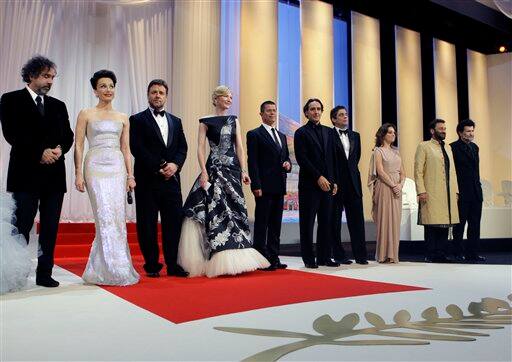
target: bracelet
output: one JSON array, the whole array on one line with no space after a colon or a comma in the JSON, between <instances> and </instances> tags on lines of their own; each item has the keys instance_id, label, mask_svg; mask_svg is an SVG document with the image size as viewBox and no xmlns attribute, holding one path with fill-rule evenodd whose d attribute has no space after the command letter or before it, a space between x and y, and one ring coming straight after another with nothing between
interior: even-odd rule
<instances>
[{"instance_id":1,"label":"bracelet","mask_svg":"<svg viewBox=\"0 0 512 362\"><path fill-rule=\"evenodd\" d=\"M131 180L129 179L135 180L135 177L130 175L128 175L127 178L127 180Z\"/></svg>"},{"instance_id":2,"label":"bracelet","mask_svg":"<svg viewBox=\"0 0 512 362\"><path fill-rule=\"evenodd\" d=\"M241 169L241 173L243 173L247 174L247 171L243 169Z\"/></svg>"}]
</instances>

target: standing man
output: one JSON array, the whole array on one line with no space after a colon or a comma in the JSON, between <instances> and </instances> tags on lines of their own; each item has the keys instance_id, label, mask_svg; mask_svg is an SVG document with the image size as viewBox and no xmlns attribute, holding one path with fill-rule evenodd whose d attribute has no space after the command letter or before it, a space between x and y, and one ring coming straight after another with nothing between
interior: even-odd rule
<instances>
[{"instance_id":1,"label":"standing man","mask_svg":"<svg viewBox=\"0 0 512 362\"><path fill-rule=\"evenodd\" d=\"M343 106L337 106L331 110L330 115L331 121L334 126L331 131L331 134L335 148L336 169L339 191L334 200L333 206L334 210L333 215L334 239L333 256L336 261L343 264L349 264L353 263L347 257L343 248L341 240L342 213L344 208L346 215L347 223L351 241L352 253L357 264L368 264L367 259L367 255L362 195L361 179L358 165L361 155L361 149L360 134L349 129L349 121L347 108Z\"/></svg>"},{"instance_id":2,"label":"standing man","mask_svg":"<svg viewBox=\"0 0 512 362\"><path fill-rule=\"evenodd\" d=\"M40 213L39 253L36 274L36 284L45 287L57 287L60 283L51 277L54 263L54 251L64 194L67 190L64 157L73 144L73 133L70 127L67 109L63 102L47 95L51 88L56 74L56 65L50 60L41 56L34 56L23 66L21 73L22 77L27 86L23 89L3 94L0 101L0 116L4 136L11 148L7 179L7 191L12 192L17 207L15 225L29 243L29 236L38 208Z\"/></svg>"},{"instance_id":3,"label":"standing man","mask_svg":"<svg viewBox=\"0 0 512 362\"><path fill-rule=\"evenodd\" d=\"M441 119L435 119L428 125L432 136L431 140L422 142L418 145L415 156L414 170L416 187L419 201L419 213L418 224L425 227L426 256L425 261L430 262L447 263L452 261L446 257L446 250L448 239L449 227L459 223L457 204L458 189L454 163L451 149L446 147L444 140L446 136L446 128L445 121Z\"/></svg>"},{"instance_id":4,"label":"standing man","mask_svg":"<svg viewBox=\"0 0 512 362\"><path fill-rule=\"evenodd\" d=\"M251 188L256 200L254 231L254 248L260 252L271 264L266 270L272 271L278 269L284 269L288 266L279 261L279 248L284 199L286 192L286 183L287 173L291 171L291 163L285 134L276 130L277 107L273 101L264 101L260 107L260 114L263 124L259 127L248 132L247 137L248 168L251 181Z\"/></svg>"},{"instance_id":5,"label":"standing man","mask_svg":"<svg viewBox=\"0 0 512 362\"><path fill-rule=\"evenodd\" d=\"M450 144L454 159L459 191L458 206L460 221L454 228L453 233L455 245L455 258L460 261L479 262L485 261L485 258L476 254L479 248L480 234L480 224L482 212L482 207L483 197L479 169L479 147L473 142L475 123L471 119L467 119L460 122L456 129L460 139ZM467 240L463 243L463 235L466 222L468 223Z\"/></svg>"},{"instance_id":6,"label":"standing man","mask_svg":"<svg viewBox=\"0 0 512 362\"><path fill-rule=\"evenodd\" d=\"M320 265L336 267L340 265L331 259L332 238L331 215L331 205L333 197L337 191L337 186L335 182L334 161L333 157L334 153L330 135L330 129L320 123L321 116L323 112L323 104L318 98L308 99L302 110L309 122L296 130L294 138L294 146L296 158L300 167L299 174L299 216L301 253L306 268L316 268ZM318 223L316 245L316 262L313 250L313 231L316 217Z\"/></svg>"},{"instance_id":7,"label":"standing man","mask_svg":"<svg viewBox=\"0 0 512 362\"><path fill-rule=\"evenodd\" d=\"M167 269L167 275L185 277L189 274L177 263L177 253L183 216L180 177L179 173L185 161L187 152L187 144L180 119L165 111L168 92L168 85L164 80L156 79L150 82L147 89L149 108L142 112L130 117L130 139L131 151L135 159L134 170L137 186L135 190L136 202L137 234L140 247L145 261L144 269L149 277L159 277L159 273L163 266L159 261L159 247L157 241L157 232L158 215L160 211L161 221L163 254Z\"/></svg>"}]
</instances>

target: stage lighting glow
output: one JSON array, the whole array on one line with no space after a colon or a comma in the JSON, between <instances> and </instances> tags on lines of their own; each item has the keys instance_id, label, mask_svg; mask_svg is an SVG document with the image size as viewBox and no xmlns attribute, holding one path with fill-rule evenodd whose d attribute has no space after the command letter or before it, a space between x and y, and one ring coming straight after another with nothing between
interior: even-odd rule
<instances>
[{"instance_id":1,"label":"stage lighting glow","mask_svg":"<svg viewBox=\"0 0 512 362\"><path fill-rule=\"evenodd\" d=\"M498 50L499 50L500 54L501 53L507 52L505 51L507 50L505 46L500 46Z\"/></svg>"}]
</instances>

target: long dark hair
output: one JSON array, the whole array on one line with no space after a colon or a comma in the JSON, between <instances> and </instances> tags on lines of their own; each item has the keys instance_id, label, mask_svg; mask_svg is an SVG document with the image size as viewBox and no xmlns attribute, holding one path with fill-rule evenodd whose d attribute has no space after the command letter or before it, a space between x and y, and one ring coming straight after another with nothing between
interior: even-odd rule
<instances>
[{"instance_id":1,"label":"long dark hair","mask_svg":"<svg viewBox=\"0 0 512 362\"><path fill-rule=\"evenodd\" d=\"M390 127L394 129L396 137L397 135L397 130L396 125L395 125L391 123L384 123L377 131L375 137L375 147L380 147L382 146L384 142L384 138L388 131Z\"/></svg>"}]
</instances>

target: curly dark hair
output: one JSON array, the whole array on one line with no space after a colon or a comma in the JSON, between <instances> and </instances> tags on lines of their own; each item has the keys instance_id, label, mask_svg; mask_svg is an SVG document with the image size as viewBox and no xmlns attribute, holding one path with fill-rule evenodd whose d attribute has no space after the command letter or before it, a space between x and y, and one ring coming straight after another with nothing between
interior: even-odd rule
<instances>
[{"instance_id":1,"label":"curly dark hair","mask_svg":"<svg viewBox=\"0 0 512 362\"><path fill-rule=\"evenodd\" d=\"M56 69L55 63L49 59L43 56L39 55L35 55L30 59L27 62L23 67L21 71L21 75L24 82L29 83L31 82L30 78L37 78L43 71L51 69Z\"/></svg>"},{"instance_id":2,"label":"curly dark hair","mask_svg":"<svg viewBox=\"0 0 512 362\"><path fill-rule=\"evenodd\" d=\"M475 123L473 120L469 119L465 119L458 123L456 130L458 134L463 132L465 127L475 127Z\"/></svg>"},{"instance_id":3,"label":"curly dark hair","mask_svg":"<svg viewBox=\"0 0 512 362\"><path fill-rule=\"evenodd\" d=\"M385 123L378 129L375 135L375 147L380 147L382 146L384 142L384 138L386 135L390 127L394 129L396 137L397 135L397 130L396 125L395 125L391 123Z\"/></svg>"},{"instance_id":4,"label":"curly dark hair","mask_svg":"<svg viewBox=\"0 0 512 362\"><path fill-rule=\"evenodd\" d=\"M103 69L94 73L91 79L90 80L91 85L94 90L96 90L97 84L99 79L102 78L108 78L112 80L115 88L117 81L117 79L113 71Z\"/></svg>"}]
</instances>

